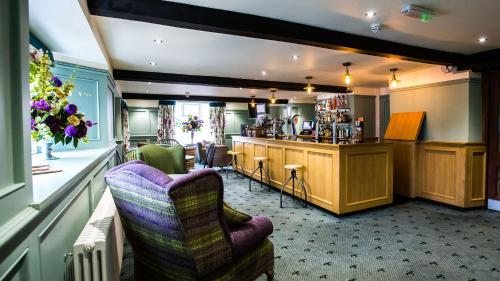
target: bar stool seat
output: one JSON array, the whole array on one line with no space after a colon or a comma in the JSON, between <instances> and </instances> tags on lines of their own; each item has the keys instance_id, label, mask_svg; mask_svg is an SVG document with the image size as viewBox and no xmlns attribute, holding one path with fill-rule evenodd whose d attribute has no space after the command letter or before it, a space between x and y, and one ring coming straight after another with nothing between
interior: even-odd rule
<instances>
[{"instance_id":1,"label":"bar stool seat","mask_svg":"<svg viewBox=\"0 0 500 281\"><path fill-rule=\"evenodd\" d=\"M242 152L234 151L229 151L228 150L227 155L232 155L231 160L225 168L226 172L226 177L228 180L228 173L229 169L228 168L234 164L234 169L237 174L238 172L238 155L242 155L243 154ZM241 163L243 172L244 170L244 163L242 162ZM239 175L243 178L244 178L244 175Z\"/></svg>"},{"instance_id":2,"label":"bar stool seat","mask_svg":"<svg viewBox=\"0 0 500 281\"><path fill-rule=\"evenodd\" d=\"M300 180L297 176L297 170L299 170L303 169L303 165L297 164L288 164L283 167L287 170L290 170L290 177L285 181L281 187L280 192L280 208L282 208L282 200L283 190L290 180L292 180L292 199L294 202L295 198L295 181L299 182L302 188L302 192L304 193L305 208L307 208L307 192L305 188L305 186L302 180Z\"/></svg>"},{"instance_id":3,"label":"bar stool seat","mask_svg":"<svg viewBox=\"0 0 500 281\"><path fill-rule=\"evenodd\" d=\"M255 156L254 159L254 161L258 161L258 166L251 174L249 180L249 191L251 191L251 185L254 173L258 170L260 170L260 185L262 189L263 179L263 171L265 170L267 176L268 182L268 191L270 191L270 187L271 181L269 175L269 170L266 168L264 168L264 161L265 163L268 159L267 157L263 156Z\"/></svg>"},{"instance_id":4,"label":"bar stool seat","mask_svg":"<svg viewBox=\"0 0 500 281\"><path fill-rule=\"evenodd\" d=\"M288 170L299 170L303 168L303 165L295 164L288 164L290 165L285 165L284 168Z\"/></svg>"}]
</instances>

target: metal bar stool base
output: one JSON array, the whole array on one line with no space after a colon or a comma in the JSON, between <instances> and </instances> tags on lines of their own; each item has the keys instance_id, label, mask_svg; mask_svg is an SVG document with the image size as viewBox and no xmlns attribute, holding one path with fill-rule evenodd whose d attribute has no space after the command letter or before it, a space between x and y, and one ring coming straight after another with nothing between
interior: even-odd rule
<instances>
[{"instance_id":1,"label":"metal bar stool base","mask_svg":"<svg viewBox=\"0 0 500 281\"><path fill-rule=\"evenodd\" d=\"M291 170L291 175L284 183L281 187L280 192L280 208L283 208L282 204L283 202L282 195L283 197L283 190L291 179L292 181L292 201L295 201L295 180L297 180L300 184L302 188L302 190L304 194L304 203L305 203L304 207L307 208L307 191L306 191L304 183L297 177L295 168ZM301 198L299 197L299 199L303 199Z\"/></svg>"}]
</instances>

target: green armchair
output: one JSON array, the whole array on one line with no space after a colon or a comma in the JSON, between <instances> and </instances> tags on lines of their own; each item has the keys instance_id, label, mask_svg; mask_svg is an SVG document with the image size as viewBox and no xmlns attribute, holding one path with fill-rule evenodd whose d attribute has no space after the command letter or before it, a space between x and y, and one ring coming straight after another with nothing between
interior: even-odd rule
<instances>
[{"instance_id":1,"label":"green armchair","mask_svg":"<svg viewBox=\"0 0 500 281\"><path fill-rule=\"evenodd\" d=\"M183 146L179 145L174 145L148 144L127 152L126 161L138 160L142 160L148 165L158 169L167 174L184 174L188 173L185 160L185 150Z\"/></svg>"}]
</instances>

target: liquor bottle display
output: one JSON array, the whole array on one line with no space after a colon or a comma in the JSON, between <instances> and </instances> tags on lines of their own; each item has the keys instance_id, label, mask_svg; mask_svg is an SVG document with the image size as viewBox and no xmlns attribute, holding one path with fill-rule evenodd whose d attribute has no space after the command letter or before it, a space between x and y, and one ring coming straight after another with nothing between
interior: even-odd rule
<instances>
[{"instance_id":1,"label":"liquor bottle display","mask_svg":"<svg viewBox=\"0 0 500 281\"><path fill-rule=\"evenodd\" d=\"M352 119L349 113L350 112L348 98L346 94L336 94L334 96L322 99L318 99L315 104L317 124L316 137L319 141L339 144L350 143L352 132Z\"/></svg>"}]
</instances>

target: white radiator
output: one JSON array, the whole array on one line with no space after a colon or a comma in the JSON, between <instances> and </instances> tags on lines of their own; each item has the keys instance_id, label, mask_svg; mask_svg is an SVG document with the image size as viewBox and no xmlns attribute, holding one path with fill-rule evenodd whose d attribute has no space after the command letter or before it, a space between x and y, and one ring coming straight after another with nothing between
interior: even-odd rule
<instances>
[{"instance_id":1,"label":"white radiator","mask_svg":"<svg viewBox=\"0 0 500 281\"><path fill-rule=\"evenodd\" d=\"M120 220L111 193L107 187L102 197L82 232L74 244L74 272L76 281L119 281L123 252L124 235Z\"/></svg>"}]
</instances>

